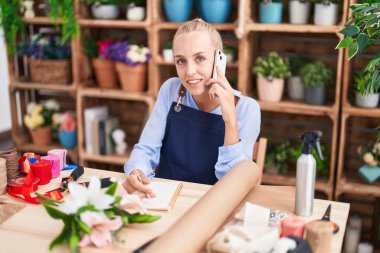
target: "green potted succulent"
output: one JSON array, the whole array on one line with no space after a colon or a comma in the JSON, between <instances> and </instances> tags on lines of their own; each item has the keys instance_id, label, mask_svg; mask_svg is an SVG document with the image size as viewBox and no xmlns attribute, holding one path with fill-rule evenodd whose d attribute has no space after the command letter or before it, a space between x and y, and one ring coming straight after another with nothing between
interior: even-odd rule
<instances>
[{"instance_id":1,"label":"green potted succulent","mask_svg":"<svg viewBox=\"0 0 380 253\"><path fill-rule=\"evenodd\" d=\"M314 61L307 64L301 68L300 73L301 79L305 87L304 102L309 104L316 105L324 105L325 101L326 86L332 85L333 81L333 71L328 65L321 61Z\"/></svg>"},{"instance_id":2,"label":"green potted succulent","mask_svg":"<svg viewBox=\"0 0 380 253\"><path fill-rule=\"evenodd\" d=\"M8 55L12 56L16 52L16 48L17 36L20 33L25 34L25 29L20 12L21 5L20 0L10 0L8 1L0 1L0 10L1 8L0 17L0 27L2 27L4 32L4 38L7 48Z\"/></svg>"},{"instance_id":3,"label":"green potted succulent","mask_svg":"<svg viewBox=\"0 0 380 253\"><path fill-rule=\"evenodd\" d=\"M260 23L263 23L278 24L282 23L282 19L283 1L281 0L261 0L259 6L259 19Z\"/></svg>"},{"instance_id":4,"label":"green potted succulent","mask_svg":"<svg viewBox=\"0 0 380 253\"><path fill-rule=\"evenodd\" d=\"M291 152L290 154L291 148L290 141L287 140L283 142L276 145L268 145L266 158L265 161L265 173L271 175L282 174L286 174L288 171L288 164L291 158Z\"/></svg>"},{"instance_id":5,"label":"green potted succulent","mask_svg":"<svg viewBox=\"0 0 380 253\"><path fill-rule=\"evenodd\" d=\"M95 19L117 19L119 16L120 10L120 6L119 8L120 1L118 0L84 0L86 4L90 6L92 15Z\"/></svg>"},{"instance_id":6,"label":"green potted succulent","mask_svg":"<svg viewBox=\"0 0 380 253\"><path fill-rule=\"evenodd\" d=\"M277 102L281 100L283 94L284 88L284 79L290 75L289 60L280 56L275 52L270 52L267 57L258 57L256 60L255 65L253 69L253 73L257 75L257 84L258 96L260 100L264 101Z\"/></svg>"},{"instance_id":7,"label":"green potted succulent","mask_svg":"<svg viewBox=\"0 0 380 253\"><path fill-rule=\"evenodd\" d=\"M146 11L146 0L127 0L127 7L126 16L127 20L134 21L140 21L144 20Z\"/></svg>"},{"instance_id":8,"label":"green potted succulent","mask_svg":"<svg viewBox=\"0 0 380 253\"><path fill-rule=\"evenodd\" d=\"M339 4L340 0L313 0L311 1L315 4L314 17L314 24L319 25L336 25L338 20L338 16Z\"/></svg>"},{"instance_id":9,"label":"green potted succulent","mask_svg":"<svg viewBox=\"0 0 380 253\"><path fill-rule=\"evenodd\" d=\"M379 87L375 85L377 84L371 82L372 73L370 72L365 72L361 71L359 74L354 77L354 80L356 88L356 94L355 99L356 105L360 107L373 108L377 107L379 100L379 91L378 93ZM376 83L380 85L380 82Z\"/></svg>"},{"instance_id":10,"label":"green potted succulent","mask_svg":"<svg viewBox=\"0 0 380 253\"><path fill-rule=\"evenodd\" d=\"M356 82L357 88L362 95L368 95L377 93L380 88L380 49L379 45L380 23L379 8L380 10L380 3L372 3L369 1L366 3L360 3L349 5L352 11L351 16L340 33L346 37L338 43L337 48L348 48L348 58L350 60L357 55L363 52L371 46L377 48L377 52L373 54L371 61L367 64L363 70L363 75L365 76L369 75L369 78L364 81L359 79Z\"/></svg>"},{"instance_id":11,"label":"green potted succulent","mask_svg":"<svg viewBox=\"0 0 380 253\"><path fill-rule=\"evenodd\" d=\"M226 56L226 61L227 63L231 63L235 60L236 54L236 49L232 47L224 47L223 51Z\"/></svg>"},{"instance_id":12,"label":"green potted succulent","mask_svg":"<svg viewBox=\"0 0 380 253\"><path fill-rule=\"evenodd\" d=\"M304 96L304 86L301 79L299 74L300 70L309 60L299 55L296 56L289 59L290 66L291 76L287 78L287 89L289 97L293 100L303 100Z\"/></svg>"},{"instance_id":13,"label":"green potted succulent","mask_svg":"<svg viewBox=\"0 0 380 253\"><path fill-rule=\"evenodd\" d=\"M174 61L174 56L172 48L172 41L168 41L165 45L164 49L162 51L163 58L165 62L173 63Z\"/></svg>"}]
</instances>

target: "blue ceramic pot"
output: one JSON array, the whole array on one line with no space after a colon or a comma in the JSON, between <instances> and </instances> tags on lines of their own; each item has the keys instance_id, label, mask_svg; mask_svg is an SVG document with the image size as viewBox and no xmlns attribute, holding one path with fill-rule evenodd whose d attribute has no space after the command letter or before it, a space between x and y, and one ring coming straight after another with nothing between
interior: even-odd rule
<instances>
[{"instance_id":1,"label":"blue ceramic pot","mask_svg":"<svg viewBox=\"0 0 380 253\"><path fill-rule=\"evenodd\" d=\"M61 145L66 149L73 149L76 147L77 143L77 132L75 131L62 131L58 133L58 135Z\"/></svg>"},{"instance_id":2,"label":"blue ceramic pot","mask_svg":"<svg viewBox=\"0 0 380 253\"><path fill-rule=\"evenodd\" d=\"M282 22L282 15L283 3L273 2L272 3L264 4L265 3L260 3L259 10L259 19L260 23L278 24Z\"/></svg>"},{"instance_id":3,"label":"blue ceramic pot","mask_svg":"<svg viewBox=\"0 0 380 253\"><path fill-rule=\"evenodd\" d=\"M203 0L198 2L200 2L200 12L205 20L206 21L210 23L225 23L227 20L229 16L231 8L231 0Z\"/></svg>"},{"instance_id":4,"label":"blue ceramic pot","mask_svg":"<svg viewBox=\"0 0 380 253\"><path fill-rule=\"evenodd\" d=\"M163 2L165 14L169 22L183 22L188 21L191 13L192 7L192 0L164 0Z\"/></svg>"},{"instance_id":5,"label":"blue ceramic pot","mask_svg":"<svg viewBox=\"0 0 380 253\"><path fill-rule=\"evenodd\" d=\"M195 0L195 9L197 13L197 16L203 19L204 19L203 9L201 7L202 0Z\"/></svg>"}]
</instances>

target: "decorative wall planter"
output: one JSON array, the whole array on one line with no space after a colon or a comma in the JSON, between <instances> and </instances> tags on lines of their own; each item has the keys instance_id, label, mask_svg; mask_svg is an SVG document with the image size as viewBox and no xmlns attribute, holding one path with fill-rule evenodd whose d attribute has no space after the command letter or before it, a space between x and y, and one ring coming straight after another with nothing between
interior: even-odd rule
<instances>
[{"instance_id":1,"label":"decorative wall planter","mask_svg":"<svg viewBox=\"0 0 380 253\"><path fill-rule=\"evenodd\" d=\"M93 5L91 6L91 10L92 16L96 19L117 19L119 15L119 7L115 5Z\"/></svg>"},{"instance_id":2,"label":"decorative wall planter","mask_svg":"<svg viewBox=\"0 0 380 253\"><path fill-rule=\"evenodd\" d=\"M205 20L206 21L210 23L225 23L228 19L230 13L231 7L231 0L201 0L203 1L198 1L200 2L200 6L201 12L202 13Z\"/></svg>"},{"instance_id":3,"label":"decorative wall planter","mask_svg":"<svg viewBox=\"0 0 380 253\"><path fill-rule=\"evenodd\" d=\"M61 145L66 149L73 149L76 147L77 143L77 131L62 131L58 133L58 135Z\"/></svg>"},{"instance_id":4,"label":"decorative wall planter","mask_svg":"<svg viewBox=\"0 0 380 253\"><path fill-rule=\"evenodd\" d=\"M290 0L289 3L289 22L292 24L304 24L308 23L310 10L310 2L306 0Z\"/></svg>"},{"instance_id":5,"label":"decorative wall planter","mask_svg":"<svg viewBox=\"0 0 380 253\"><path fill-rule=\"evenodd\" d=\"M116 68L121 86L124 91L131 92L143 92L145 89L146 80L147 64L139 64L136 66L131 66L123 63L117 62L116 64Z\"/></svg>"},{"instance_id":6,"label":"decorative wall planter","mask_svg":"<svg viewBox=\"0 0 380 253\"><path fill-rule=\"evenodd\" d=\"M192 0L164 0L163 2L165 14L169 22L184 22L189 20L192 8Z\"/></svg>"},{"instance_id":7,"label":"decorative wall planter","mask_svg":"<svg viewBox=\"0 0 380 253\"><path fill-rule=\"evenodd\" d=\"M315 4L314 20L314 24L319 25L336 25L337 22L338 10L339 7L338 4L328 3L330 4Z\"/></svg>"},{"instance_id":8,"label":"decorative wall planter","mask_svg":"<svg viewBox=\"0 0 380 253\"><path fill-rule=\"evenodd\" d=\"M29 58L29 66L31 81L37 83L45 83L64 84L68 84L72 82L71 68L71 64L70 60L47 60L35 59Z\"/></svg>"},{"instance_id":9,"label":"decorative wall planter","mask_svg":"<svg viewBox=\"0 0 380 253\"><path fill-rule=\"evenodd\" d=\"M115 64L113 61L97 59L93 59L92 62L97 82L99 86L99 87L104 88L112 89L117 88L117 83L118 83L117 79L117 75L116 71Z\"/></svg>"},{"instance_id":10,"label":"decorative wall planter","mask_svg":"<svg viewBox=\"0 0 380 253\"><path fill-rule=\"evenodd\" d=\"M141 21L145 19L145 7L135 6L131 7L127 6L126 19L132 21Z\"/></svg>"},{"instance_id":11,"label":"decorative wall planter","mask_svg":"<svg viewBox=\"0 0 380 253\"><path fill-rule=\"evenodd\" d=\"M315 105L321 105L325 104L325 86L321 86L317 87L305 87L304 100L305 103Z\"/></svg>"},{"instance_id":12,"label":"decorative wall planter","mask_svg":"<svg viewBox=\"0 0 380 253\"><path fill-rule=\"evenodd\" d=\"M43 127L42 127L35 129L29 129L30 134L32 138L33 143L37 145L50 145L52 141L52 137L51 133L52 131L51 127L47 126Z\"/></svg>"},{"instance_id":13,"label":"decorative wall planter","mask_svg":"<svg viewBox=\"0 0 380 253\"><path fill-rule=\"evenodd\" d=\"M257 87L259 100L264 101L273 102L277 102L281 100L283 95L284 87L284 79L272 79L271 81L261 77L257 77Z\"/></svg>"},{"instance_id":14,"label":"decorative wall planter","mask_svg":"<svg viewBox=\"0 0 380 253\"><path fill-rule=\"evenodd\" d=\"M365 96L362 95L358 92L356 92L356 94L355 101L357 106L361 107L370 108L374 108L378 106L379 100L379 93L371 94L369 94Z\"/></svg>"},{"instance_id":15,"label":"decorative wall planter","mask_svg":"<svg viewBox=\"0 0 380 253\"><path fill-rule=\"evenodd\" d=\"M273 2L271 3L260 3L259 10L259 19L260 23L278 24L282 22L282 15L283 3Z\"/></svg>"},{"instance_id":16,"label":"decorative wall planter","mask_svg":"<svg viewBox=\"0 0 380 253\"><path fill-rule=\"evenodd\" d=\"M287 79L287 89L289 97L293 100L303 100L304 96L304 86L299 76L292 76Z\"/></svg>"}]
</instances>

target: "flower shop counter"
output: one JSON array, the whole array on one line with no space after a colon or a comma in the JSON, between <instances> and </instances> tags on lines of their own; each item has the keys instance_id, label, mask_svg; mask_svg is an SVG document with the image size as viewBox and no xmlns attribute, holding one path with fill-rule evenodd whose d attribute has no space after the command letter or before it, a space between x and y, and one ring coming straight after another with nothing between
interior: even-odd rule
<instances>
[{"instance_id":1,"label":"flower shop counter","mask_svg":"<svg viewBox=\"0 0 380 253\"><path fill-rule=\"evenodd\" d=\"M3 194L0 198L0 252L49 252L49 244L59 233L63 226L62 221L51 218L42 205L32 205ZM131 224L121 229L109 245L102 248L91 246L81 248L80 252L130 252L152 239L164 233L171 226L182 222L181 217L193 206L191 213L193 209L202 204L206 198L216 192L211 186L184 182L183 187L171 211L167 212L161 211L148 211L149 214L160 215L162 218L152 223L142 224ZM255 204L273 209L292 213L294 209L295 197L295 188L286 186L257 186L251 190L237 206L231 208L233 215L237 213L247 200ZM315 199L313 216L303 219L309 221L321 219L328 205L331 204L331 220L339 224L339 232L332 236L331 247L331 252L341 252L342 245L349 209L349 204L324 200ZM89 181L92 176L124 178L124 174L115 172L86 168L84 173L77 182ZM51 180L50 184L40 187L38 191L42 193L60 187L61 177ZM61 245L54 248L52 252L69 252L69 248L65 245ZM196 226L199 231L207 227L207 222ZM72 171L62 171L60 177L68 176ZM7 218L1 218L12 212L14 210L14 214ZM199 233L195 232L192 240L196 240ZM227 221L233 217L229 212ZM217 215L223 212L223 208L214 215ZM208 205L210 209L217 208L212 205ZM206 194L205 198L195 203ZM223 224L217 224L218 229ZM190 238L183 238L184 242ZM209 237L203 241L208 242Z\"/></svg>"}]
</instances>

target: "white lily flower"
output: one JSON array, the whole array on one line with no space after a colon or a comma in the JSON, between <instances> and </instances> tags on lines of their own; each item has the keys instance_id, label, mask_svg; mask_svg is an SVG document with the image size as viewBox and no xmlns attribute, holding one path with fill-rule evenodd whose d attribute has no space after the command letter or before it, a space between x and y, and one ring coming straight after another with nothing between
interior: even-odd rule
<instances>
[{"instance_id":1,"label":"white lily flower","mask_svg":"<svg viewBox=\"0 0 380 253\"><path fill-rule=\"evenodd\" d=\"M78 209L86 205L92 204L97 210L103 210L107 208L115 201L115 197L104 193L101 190L101 185L99 177L91 177L88 188L75 182L69 183L68 187L70 194L68 199L59 205L59 210L67 214L71 214L76 213Z\"/></svg>"},{"instance_id":2,"label":"white lily flower","mask_svg":"<svg viewBox=\"0 0 380 253\"><path fill-rule=\"evenodd\" d=\"M46 101L44 105L46 108L54 111L58 111L60 106L59 105L57 101L53 99L50 99Z\"/></svg>"}]
</instances>

